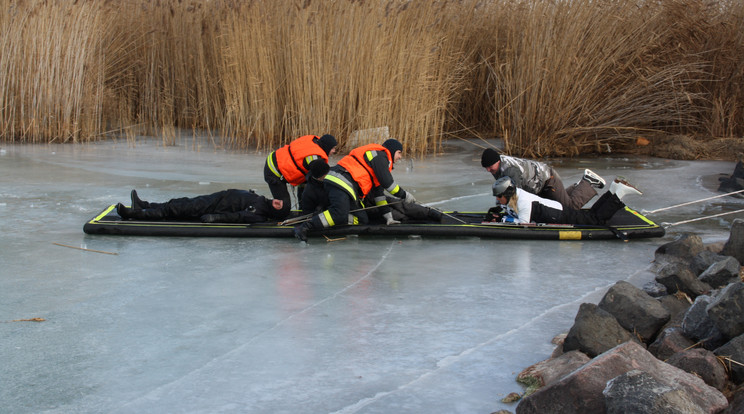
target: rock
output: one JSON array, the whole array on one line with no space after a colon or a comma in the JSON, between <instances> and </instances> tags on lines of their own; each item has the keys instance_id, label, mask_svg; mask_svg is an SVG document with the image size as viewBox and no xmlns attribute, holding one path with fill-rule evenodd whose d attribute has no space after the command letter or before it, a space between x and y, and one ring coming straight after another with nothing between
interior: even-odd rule
<instances>
[{"instance_id":1,"label":"rock","mask_svg":"<svg viewBox=\"0 0 744 414\"><path fill-rule=\"evenodd\" d=\"M700 275L698 279L714 288L725 286L732 282L738 281L741 266L739 262L736 258L729 256L719 256L721 259L713 263L704 271Z\"/></svg>"},{"instance_id":2,"label":"rock","mask_svg":"<svg viewBox=\"0 0 744 414\"><path fill-rule=\"evenodd\" d=\"M521 399L522 395L518 393L514 392L512 392L502 399L501 402L506 403L512 403L517 401Z\"/></svg>"},{"instance_id":3,"label":"rock","mask_svg":"<svg viewBox=\"0 0 744 414\"><path fill-rule=\"evenodd\" d=\"M567 335L567 334L563 333L563 334L556 335L551 341L552 344L556 345L556 346L553 351L550 358L556 358L562 355L563 353L563 344Z\"/></svg>"},{"instance_id":4,"label":"rock","mask_svg":"<svg viewBox=\"0 0 744 414\"><path fill-rule=\"evenodd\" d=\"M714 263L723 259L727 257L716 253L706 248L694 257L691 262L690 265L691 270L698 276L704 271L708 268Z\"/></svg>"},{"instance_id":5,"label":"rock","mask_svg":"<svg viewBox=\"0 0 744 414\"><path fill-rule=\"evenodd\" d=\"M711 287L705 283L701 282L685 263L667 263L658 270L655 280L664 285L669 293L673 293L679 290L694 298L710 291Z\"/></svg>"},{"instance_id":6,"label":"rock","mask_svg":"<svg viewBox=\"0 0 744 414\"><path fill-rule=\"evenodd\" d=\"M591 360L586 354L574 350L563 354L558 357L539 362L523 370L517 377L517 381L529 387L526 393L527 395L546 385L550 385L566 375L577 369Z\"/></svg>"},{"instance_id":7,"label":"rock","mask_svg":"<svg viewBox=\"0 0 744 414\"><path fill-rule=\"evenodd\" d=\"M714 349L725 343L727 339L723 333L721 333L711 319L707 311L708 306L713 302L713 298L706 295L702 295L697 298L693 304L688 310L683 318L682 327L684 335L694 341L700 342L706 349Z\"/></svg>"},{"instance_id":8,"label":"rock","mask_svg":"<svg viewBox=\"0 0 744 414\"><path fill-rule=\"evenodd\" d=\"M738 282L731 284L724 288L716 298L707 306L707 312L711 320L719 331L729 339L736 337L744 333L744 283Z\"/></svg>"},{"instance_id":9,"label":"rock","mask_svg":"<svg viewBox=\"0 0 744 414\"><path fill-rule=\"evenodd\" d=\"M672 327L663 330L652 344L647 349L657 358L663 361L665 361L677 353L694 346L695 342L684 336L681 328L676 327Z\"/></svg>"},{"instance_id":10,"label":"rock","mask_svg":"<svg viewBox=\"0 0 744 414\"><path fill-rule=\"evenodd\" d=\"M696 406L702 408L704 413L716 413L727 406L727 400L721 392L707 385L702 379L656 359L638 343L630 341L616 347L604 353L570 374L522 399L516 409L516 414L571 413L603 413L606 409L605 398L603 393L608 381L632 370L640 370L646 373L665 386L683 391Z\"/></svg>"},{"instance_id":11,"label":"rock","mask_svg":"<svg viewBox=\"0 0 744 414\"><path fill-rule=\"evenodd\" d=\"M670 318L670 313L656 300L640 289L625 281L619 281L609 289L600 302L598 307L610 313L626 331L636 333L645 342L651 340L659 330Z\"/></svg>"},{"instance_id":12,"label":"rock","mask_svg":"<svg viewBox=\"0 0 744 414\"><path fill-rule=\"evenodd\" d=\"M677 294L664 296L658 299L660 304L670 313L670 318L664 328L673 327L680 327L685 314L692 304L692 300L685 294L678 292Z\"/></svg>"},{"instance_id":13,"label":"rock","mask_svg":"<svg viewBox=\"0 0 744 414\"><path fill-rule=\"evenodd\" d=\"M694 403L688 395L681 390L670 387L657 380L647 373L637 370L632 370L609 381L603 393L605 397L606 413L611 414L645 413L664 414L702 414L706 412Z\"/></svg>"},{"instance_id":14,"label":"rock","mask_svg":"<svg viewBox=\"0 0 744 414\"><path fill-rule=\"evenodd\" d=\"M739 414L744 413L744 386L740 386L732 392L732 394L729 398L729 407L719 413L720 414Z\"/></svg>"},{"instance_id":15,"label":"rock","mask_svg":"<svg viewBox=\"0 0 744 414\"><path fill-rule=\"evenodd\" d=\"M666 362L689 373L696 375L703 379L705 383L721 391L724 389L727 380L726 371L713 352L703 349L696 348L685 350L675 354L670 358Z\"/></svg>"},{"instance_id":16,"label":"rock","mask_svg":"<svg viewBox=\"0 0 744 414\"><path fill-rule=\"evenodd\" d=\"M575 322L564 341L563 350L565 352L576 350L583 352L589 356L594 357L622 343L635 339L630 333L623 328L611 314L595 305L590 303L582 303L575 318Z\"/></svg>"},{"instance_id":17,"label":"rock","mask_svg":"<svg viewBox=\"0 0 744 414\"><path fill-rule=\"evenodd\" d=\"M677 262L681 261L687 263L694 257L700 253L704 248L702 240L699 236L692 234L682 234L673 241L660 246L655 252L655 262L660 263L664 263Z\"/></svg>"},{"instance_id":18,"label":"rock","mask_svg":"<svg viewBox=\"0 0 744 414\"><path fill-rule=\"evenodd\" d=\"M729 239L726 243L721 253L724 255L732 256L737 259L740 263L744 263L744 220L740 219L735 219L732 224Z\"/></svg>"},{"instance_id":19,"label":"rock","mask_svg":"<svg viewBox=\"0 0 744 414\"><path fill-rule=\"evenodd\" d=\"M642 290L652 297L662 297L669 294L666 287L660 283L655 281L650 281L644 284Z\"/></svg>"},{"instance_id":20,"label":"rock","mask_svg":"<svg viewBox=\"0 0 744 414\"><path fill-rule=\"evenodd\" d=\"M737 384L741 384L744 383L744 360L744 335L740 335L718 348L714 350L714 354L724 359L723 363L724 363L729 371L729 375L732 381Z\"/></svg>"}]
</instances>

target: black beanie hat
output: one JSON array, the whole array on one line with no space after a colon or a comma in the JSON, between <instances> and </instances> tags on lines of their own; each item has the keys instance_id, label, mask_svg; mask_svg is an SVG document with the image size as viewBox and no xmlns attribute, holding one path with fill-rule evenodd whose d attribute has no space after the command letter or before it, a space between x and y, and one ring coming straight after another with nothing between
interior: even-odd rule
<instances>
[{"instance_id":1,"label":"black beanie hat","mask_svg":"<svg viewBox=\"0 0 744 414\"><path fill-rule=\"evenodd\" d=\"M330 168L328 164L323 159L319 159L312 161L309 165L309 171L312 177L318 179L322 177L328 173Z\"/></svg>"},{"instance_id":2,"label":"black beanie hat","mask_svg":"<svg viewBox=\"0 0 744 414\"><path fill-rule=\"evenodd\" d=\"M325 151L327 155L330 155L331 150L337 145L337 141L334 136L329 134L326 134L318 139L318 145Z\"/></svg>"},{"instance_id":3,"label":"black beanie hat","mask_svg":"<svg viewBox=\"0 0 744 414\"><path fill-rule=\"evenodd\" d=\"M489 167L496 163L500 161L500 157L499 153L495 150L491 148L488 148L483 151L481 161L481 165L485 168Z\"/></svg>"},{"instance_id":4,"label":"black beanie hat","mask_svg":"<svg viewBox=\"0 0 744 414\"><path fill-rule=\"evenodd\" d=\"M393 156L394 156L396 151L403 151L403 147L401 143L397 140L392 138L387 140L381 145L390 151L392 157Z\"/></svg>"}]
</instances>

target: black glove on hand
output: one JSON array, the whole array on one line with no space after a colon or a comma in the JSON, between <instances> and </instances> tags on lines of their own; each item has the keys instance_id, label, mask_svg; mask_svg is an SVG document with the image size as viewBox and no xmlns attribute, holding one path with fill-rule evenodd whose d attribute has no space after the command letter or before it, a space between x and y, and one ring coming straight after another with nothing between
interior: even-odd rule
<instances>
[{"instance_id":1,"label":"black glove on hand","mask_svg":"<svg viewBox=\"0 0 744 414\"><path fill-rule=\"evenodd\" d=\"M500 222L506 213L506 212L502 206L496 206L489 209L485 216L484 221L489 222Z\"/></svg>"}]
</instances>

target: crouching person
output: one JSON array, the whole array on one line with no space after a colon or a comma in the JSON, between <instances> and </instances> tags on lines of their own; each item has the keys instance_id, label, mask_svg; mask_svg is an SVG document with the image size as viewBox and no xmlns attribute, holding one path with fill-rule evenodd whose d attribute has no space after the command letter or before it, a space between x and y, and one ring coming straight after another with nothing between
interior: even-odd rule
<instances>
[{"instance_id":1,"label":"crouching person","mask_svg":"<svg viewBox=\"0 0 744 414\"><path fill-rule=\"evenodd\" d=\"M355 148L346 156L333 166L322 181L328 197L328 208L312 217L309 221L296 226L294 230L295 236L302 241L307 241L307 235L309 231L327 228L341 224L367 224L368 218L361 200L370 195L383 214L387 224L396 224L383 191L388 191L391 195L409 202L415 202L415 198L396 184L391 173L395 162L402 157L402 144L394 139L390 139L381 144L371 144Z\"/></svg>"}]
</instances>

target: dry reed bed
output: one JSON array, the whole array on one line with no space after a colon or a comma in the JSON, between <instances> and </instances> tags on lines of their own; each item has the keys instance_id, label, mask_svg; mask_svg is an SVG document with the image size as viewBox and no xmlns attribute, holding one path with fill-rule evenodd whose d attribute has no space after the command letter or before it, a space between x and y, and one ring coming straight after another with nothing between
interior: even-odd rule
<instances>
[{"instance_id":1,"label":"dry reed bed","mask_svg":"<svg viewBox=\"0 0 744 414\"><path fill-rule=\"evenodd\" d=\"M156 1L92 2L5 1L0 11L0 140L11 142L81 142L98 139L110 132L159 135L169 144L179 127L206 131L222 136L220 142L238 148L272 148L306 133L334 133L343 144L352 131L386 125L415 154L437 151L448 135L500 136L511 153L532 156L564 155L615 150L643 135L684 134L705 137L744 137L744 2L687 0L653 1L429 0L353 1Z\"/></svg>"}]
</instances>

